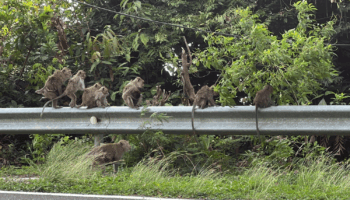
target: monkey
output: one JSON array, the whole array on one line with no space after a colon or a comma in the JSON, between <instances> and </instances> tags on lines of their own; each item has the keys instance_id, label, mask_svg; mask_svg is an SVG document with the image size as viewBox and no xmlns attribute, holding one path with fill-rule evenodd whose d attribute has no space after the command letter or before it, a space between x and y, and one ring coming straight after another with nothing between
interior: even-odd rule
<instances>
[{"instance_id":1,"label":"monkey","mask_svg":"<svg viewBox=\"0 0 350 200\"><path fill-rule=\"evenodd\" d=\"M60 95L62 94L62 86L65 81L72 77L72 74L70 69L66 67L65 67L61 70L55 70L54 74L48 77L47 81L45 83L44 87L40 89L35 91L35 93L40 94L44 95L43 96L40 100L49 99L51 100L57 97L57 91L59 96ZM57 101L58 103L58 100L54 100L52 104L53 109L54 108L58 108Z\"/></svg>"},{"instance_id":2,"label":"monkey","mask_svg":"<svg viewBox=\"0 0 350 200\"><path fill-rule=\"evenodd\" d=\"M93 157L93 166L107 163L120 160L122 158L123 154L131 150L131 147L128 141L124 140L121 140L117 143L113 143L107 144L100 146L95 147L86 155Z\"/></svg>"},{"instance_id":3,"label":"monkey","mask_svg":"<svg viewBox=\"0 0 350 200\"><path fill-rule=\"evenodd\" d=\"M144 81L142 78L138 77L135 78L135 79L131 81L124 87L122 97L124 101L129 107L138 109L142 101L142 96L141 91L142 93L144 85Z\"/></svg>"},{"instance_id":4,"label":"monkey","mask_svg":"<svg viewBox=\"0 0 350 200\"><path fill-rule=\"evenodd\" d=\"M206 85L199 90L198 89L196 96L195 94L195 98L192 109L192 127L194 135L196 135L195 129L194 126L194 114L195 108L197 105L202 109L204 109L207 105L210 106L216 106L214 99L214 96L220 95L218 93L214 91L215 84L210 87L209 87Z\"/></svg>"},{"instance_id":5,"label":"monkey","mask_svg":"<svg viewBox=\"0 0 350 200\"><path fill-rule=\"evenodd\" d=\"M81 105L78 105L77 108L80 108L82 106L87 106L89 108L96 107L95 98L94 100L95 94L95 92L101 88L103 86L99 83L95 83L94 85L84 89L84 91L82 97L82 101Z\"/></svg>"},{"instance_id":6,"label":"monkey","mask_svg":"<svg viewBox=\"0 0 350 200\"><path fill-rule=\"evenodd\" d=\"M104 107L108 106L108 102L106 97L109 95L108 89L104 86L99 89L100 90L95 91L95 95L94 99L97 106L97 107L101 107L106 108Z\"/></svg>"},{"instance_id":7,"label":"monkey","mask_svg":"<svg viewBox=\"0 0 350 200\"><path fill-rule=\"evenodd\" d=\"M258 124L258 108L264 108L272 106L270 105L275 105L273 101L271 99L271 95L273 92L273 87L270 85L266 85L263 89L257 92L253 102L255 105L256 122L256 126L257 134L260 139L260 142L262 142L259 131Z\"/></svg>"},{"instance_id":8,"label":"monkey","mask_svg":"<svg viewBox=\"0 0 350 200\"><path fill-rule=\"evenodd\" d=\"M61 98L65 96L67 96L72 99L69 105L72 109L75 105L76 107L76 97L75 92L77 92L79 90L84 90L85 88L84 80L86 76L86 74L83 70L79 70L69 81L67 86L64 92L59 96L45 103L45 104L43 107L42 113L41 113L40 117L42 117L44 110L47 105L48 104L53 101Z\"/></svg>"}]
</instances>

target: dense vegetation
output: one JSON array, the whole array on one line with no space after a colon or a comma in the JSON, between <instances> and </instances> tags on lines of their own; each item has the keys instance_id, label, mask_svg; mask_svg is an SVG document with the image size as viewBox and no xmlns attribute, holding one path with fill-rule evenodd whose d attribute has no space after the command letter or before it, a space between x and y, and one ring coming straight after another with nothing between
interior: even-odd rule
<instances>
[{"instance_id":1,"label":"dense vegetation","mask_svg":"<svg viewBox=\"0 0 350 200\"><path fill-rule=\"evenodd\" d=\"M84 2L57 0L33 0L27 1L10 0L0 3L0 107L40 107L45 103L38 100L42 97L33 92L43 86L47 78L54 70L68 66L74 73L81 69L87 72L86 86L99 82L109 88L111 95L107 98L111 105L122 106L121 92L125 84L136 76L141 76L145 81L144 99L152 99L158 85L172 93L166 105L171 106L182 105L181 58L181 47L185 48L183 36L188 40L193 57L193 64L190 68L191 80L196 92L202 85L213 85L220 76L215 89L220 95L216 100L221 105L251 105L255 93L268 82L275 88L273 99L280 105L303 105L318 104L322 100L328 104L345 105L349 103L347 94L350 79L347 67L349 46L336 44L349 44L347 15L350 6L347 1L283 1L271 0L257 1L227 0L181 1L163 0L133 1L105 1L89 0ZM244 188L269 187L262 182L264 178L279 186L266 188L255 194L239 191L237 196L227 196L225 192L216 198L272 198L273 191L282 189L292 183L297 189L303 176L314 176L306 173L306 167L312 165L321 182L329 177L338 177L332 158L324 156L325 152L333 153L338 160L343 162L341 166L346 167L348 138L343 136L301 137L269 137L271 142L260 144L256 137L238 136L221 138L213 136L199 136L200 145L196 144L192 136L178 136L148 131L141 135L122 135L106 136L105 141L126 139L132 144L133 150L125 156L126 166L135 168L120 172L118 178L93 179L101 175L94 171L94 178L63 180L80 186L80 181L90 184L95 181L131 181L128 177L149 164L144 159L166 160L167 166L165 174L152 173L163 181L179 182L188 180L195 182L205 178L207 182L192 196L180 189L184 197L209 197L220 192L204 193L214 179L217 184L239 184L229 179L240 180L260 175L256 171L262 170L259 180L249 179ZM70 135L42 135L34 134L29 136L0 135L0 167L11 165L31 165L35 174L52 180L55 186L49 185L38 191L59 191L55 184L61 181L62 174L45 174L50 167L50 150L57 141L64 145L70 144L76 140L91 147L91 134L75 139ZM125 194L143 194L159 196L175 196L159 189L157 193L124 189L119 192ZM347 179L340 176L331 187L339 188ZM25 189L25 187L6 183L1 189ZM322 193L309 198L333 198L331 189L329 194ZM211 173L211 169L228 173L203 176L200 172ZM314 164L314 160L321 157L326 160L320 168ZM25 190L36 190L44 183L39 181ZM115 11L147 19L151 21L116 14ZM280 194L281 198L304 198L300 196ZM189 27L185 28L161 24L157 21ZM69 99L64 97L60 105L68 105ZM110 11L98 9L87 4L109 9ZM68 192L86 192L83 188ZM321 185L316 191L327 191ZM265 163L261 167L255 163ZM328 174L324 176L324 169ZM157 162L151 164L157 166Z\"/></svg>"}]
</instances>

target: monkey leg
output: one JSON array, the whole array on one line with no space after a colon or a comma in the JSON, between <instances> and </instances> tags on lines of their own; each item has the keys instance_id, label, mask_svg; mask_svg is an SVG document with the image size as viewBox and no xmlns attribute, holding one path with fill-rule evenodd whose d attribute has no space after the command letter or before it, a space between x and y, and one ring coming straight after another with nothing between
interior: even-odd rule
<instances>
[{"instance_id":1,"label":"monkey leg","mask_svg":"<svg viewBox=\"0 0 350 200\"><path fill-rule=\"evenodd\" d=\"M100 100L96 100L96 103L97 107L103 107L104 108L106 106L103 106Z\"/></svg>"},{"instance_id":2,"label":"monkey leg","mask_svg":"<svg viewBox=\"0 0 350 200\"><path fill-rule=\"evenodd\" d=\"M129 96L127 97L126 98L125 102L129 107L134 108L135 108L132 98Z\"/></svg>"},{"instance_id":3,"label":"monkey leg","mask_svg":"<svg viewBox=\"0 0 350 200\"><path fill-rule=\"evenodd\" d=\"M109 106L109 104L107 100L107 98L105 98L103 102L104 107L105 106Z\"/></svg>"},{"instance_id":4,"label":"monkey leg","mask_svg":"<svg viewBox=\"0 0 350 200\"><path fill-rule=\"evenodd\" d=\"M55 108L61 108L61 106L58 106L58 100L53 100L52 103L52 107Z\"/></svg>"},{"instance_id":5,"label":"monkey leg","mask_svg":"<svg viewBox=\"0 0 350 200\"><path fill-rule=\"evenodd\" d=\"M82 105L78 105L75 107L79 108L83 106L87 106L83 103L80 104Z\"/></svg>"},{"instance_id":6,"label":"monkey leg","mask_svg":"<svg viewBox=\"0 0 350 200\"><path fill-rule=\"evenodd\" d=\"M44 92L45 99L46 98L51 100L57 97L56 92L50 91L46 91L48 92ZM58 106L58 100L53 100L52 103L52 107L55 108L60 108L62 107Z\"/></svg>"},{"instance_id":7,"label":"monkey leg","mask_svg":"<svg viewBox=\"0 0 350 200\"><path fill-rule=\"evenodd\" d=\"M142 101L143 97L141 93L140 96L136 104L137 107L141 106Z\"/></svg>"},{"instance_id":8,"label":"monkey leg","mask_svg":"<svg viewBox=\"0 0 350 200\"><path fill-rule=\"evenodd\" d=\"M71 102L69 104L70 107L72 108L76 106L76 95L74 94L68 94L70 95L66 95L70 98L71 98Z\"/></svg>"}]
</instances>

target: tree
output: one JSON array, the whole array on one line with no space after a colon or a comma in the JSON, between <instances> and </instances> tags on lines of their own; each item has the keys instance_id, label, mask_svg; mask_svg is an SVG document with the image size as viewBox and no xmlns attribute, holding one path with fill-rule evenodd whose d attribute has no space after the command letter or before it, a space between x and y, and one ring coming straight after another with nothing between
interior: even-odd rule
<instances>
[{"instance_id":1,"label":"tree","mask_svg":"<svg viewBox=\"0 0 350 200\"><path fill-rule=\"evenodd\" d=\"M289 104L310 104L312 99L322 87L322 82L326 82L338 75L332 63L333 47L326 44L334 33L333 25L335 21L329 21L323 26L315 24L313 19L315 8L312 4L308 4L305 2L298 2L294 4L298 12L299 25L294 29L288 30L279 39L268 31L266 24L257 22L258 16L253 14L249 9L231 9L223 15L230 18L230 25L221 29L221 31L229 31L239 36L237 37L226 37L209 34L205 39L209 45L207 49L197 53L197 65L203 65L208 68L213 68L222 70L222 78L219 85L215 88L220 92L220 102L225 105L230 105L235 104L234 99L238 90L247 93L248 99L252 99L255 93L269 83L273 86L278 96L278 104L282 105Z\"/></svg>"}]
</instances>

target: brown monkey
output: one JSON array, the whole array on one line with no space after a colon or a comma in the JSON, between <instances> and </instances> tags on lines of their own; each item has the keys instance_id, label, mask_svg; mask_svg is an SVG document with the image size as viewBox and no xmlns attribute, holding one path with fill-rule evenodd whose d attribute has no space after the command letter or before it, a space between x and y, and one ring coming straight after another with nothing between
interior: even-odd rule
<instances>
[{"instance_id":1,"label":"brown monkey","mask_svg":"<svg viewBox=\"0 0 350 200\"><path fill-rule=\"evenodd\" d=\"M83 70L79 70L77 74L76 74L70 79L66 88L64 92L59 96L45 103L42 112L40 116L42 117L44 110L48 103L50 103L50 102L61 98L67 95L70 99L71 97L70 107L74 107L76 104L76 97L75 93L79 90L84 90L85 88L84 80L86 76L86 74Z\"/></svg>"},{"instance_id":2,"label":"brown monkey","mask_svg":"<svg viewBox=\"0 0 350 200\"><path fill-rule=\"evenodd\" d=\"M195 136L195 134L196 134L194 126L194 114L195 108L197 105L201 108L204 109L207 105L210 106L215 106L214 96L217 96L218 94L218 93L214 91L215 84L214 86L209 87L206 85L199 90L198 89L196 96L195 94L195 98L192 109L192 128Z\"/></svg>"},{"instance_id":3,"label":"brown monkey","mask_svg":"<svg viewBox=\"0 0 350 200\"><path fill-rule=\"evenodd\" d=\"M97 107L101 107L106 108L104 107L108 106L108 102L106 97L109 95L108 89L104 86L99 89L100 90L95 91L95 95L94 97L95 103Z\"/></svg>"},{"instance_id":4,"label":"brown monkey","mask_svg":"<svg viewBox=\"0 0 350 200\"><path fill-rule=\"evenodd\" d=\"M72 77L72 74L70 69L66 67L65 67L61 70L56 70L53 75L49 76L46 82L45 83L44 87L40 89L35 91L38 94L42 94L44 97L41 98L41 100L45 99L49 99L51 100L57 97L57 91L59 96L60 95L62 94L62 86L65 81ZM54 100L52 104L53 109L58 107L57 104L58 100Z\"/></svg>"},{"instance_id":5,"label":"brown monkey","mask_svg":"<svg viewBox=\"0 0 350 200\"><path fill-rule=\"evenodd\" d=\"M96 107L95 98L95 92L101 88L103 86L99 83L95 83L94 85L84 89L84 91L82 97L82 101L81 105L77 106L77 108L80 108L82 106L87 106L89 108Z\"/></svg>"},{"instance_id":6,"label":"brown monkey","mask_svg":"<svg viewBox=\"0 0 350 200\"><path fill-rule=\"evenodd\" d=\"M92 166L96 165L99 165L111 162L120 160L122 158L123 154L132 149L128 141L124 140L120 140L118 143L114 143L106 144L101 146L95 147L86 155L91 156L92 156L94 161Z\"/></svg>"},{"instance_id":7,"label":"brown monkey","mask_svg":"<svg viewBox=\"0 0 350 200\"><path fill-rule=\"evenodd\" d=\"M257 134L260 139L260 142L262 142L261 139L258 126L258 107L260 108L264 108L269 107L272 105L274 105L274 103L271 99L271 95L273 92L273 87L270 85L266 85L263 89L257 92L253 102L255 104L256 120L256 124Z\"/></svg>"},{"instance_id":8,"label":"brown monkey","mask_svg":"<svg viewBox=\"0 0 350 200\"><path fill-rule=\"evenodd\" d=\"M131 81L124 87L122 97L124 101L129 107L134 108L138 108L140 105L142 101L142 96L141 92L143 91L144 84L144 80L141 78L140 77L136 77L135 79Z\"/></svg>"}]
</instances>

